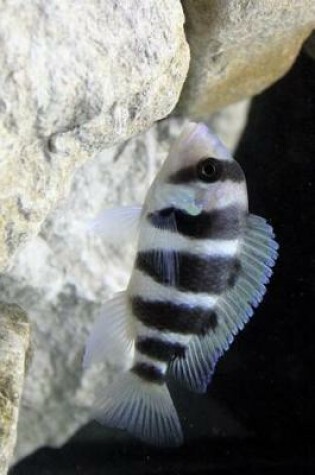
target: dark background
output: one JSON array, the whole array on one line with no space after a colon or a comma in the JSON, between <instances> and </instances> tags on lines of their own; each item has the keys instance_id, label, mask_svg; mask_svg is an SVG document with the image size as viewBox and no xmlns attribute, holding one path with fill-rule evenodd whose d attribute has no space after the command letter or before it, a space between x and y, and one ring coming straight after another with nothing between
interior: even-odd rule
<instances>
[{"instance_id":1,"label":"dark background","mask_svg":"<svg viewBox=\"0 0 315 475\"><path fill-rule=\"evenodd\" d=\"M107 431L93 422L85 427L61 449L42 449L21 462L11 471L10 475L117 474L158 474L162 473L183 474L201 473L224 474L302 474L315 473L314 401L312 383L315 377L310 368L315 355L313 344L315 332L315 316L313 299L315 283L315 259L313 251L315 242L314 184L315 180L315 61L302 52L291 71L281 80L253 100L247 125L236 154L247 176L251 211L269 219L274 227L280 247L280 256L266 296L253 318L220 362L207 396L191 395L175 388L173 392L187 439L184 447L174 450L159 450L148 447L127 436L117 436L117 432Z\"/></svg>"}]
</instances>

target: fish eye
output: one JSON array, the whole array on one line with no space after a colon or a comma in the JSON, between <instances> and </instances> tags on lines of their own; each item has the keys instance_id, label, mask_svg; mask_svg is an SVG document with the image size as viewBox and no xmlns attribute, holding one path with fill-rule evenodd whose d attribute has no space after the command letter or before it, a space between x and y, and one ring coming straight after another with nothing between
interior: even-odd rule
<instances>
[{"instance_id":1,"label":"fish eye","mask_svg":"<svg viewBox=\"0 0 315 475\"><path fill-rule=\"evenodd\" d=\"M221 173L221 167L217 160L213 158L209 157L200 161L197 166L197 175L200 180L204 182L210 183L216 181L219 177Z\"/></svg>"}]
</instances>

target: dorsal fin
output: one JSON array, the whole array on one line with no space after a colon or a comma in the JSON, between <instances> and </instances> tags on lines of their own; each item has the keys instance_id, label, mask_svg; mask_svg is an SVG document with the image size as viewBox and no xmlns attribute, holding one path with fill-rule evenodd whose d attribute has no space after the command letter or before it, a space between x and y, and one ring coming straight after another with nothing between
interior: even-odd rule
<instances>
[{"instance_id":1,"label":"dorsal fin","mask_svg":"<svg viewBox=\"0 0 315 475\"><path fill-rule=\"evenodd\" d=\"M233 287L224 293L218 300L216 307L218 319L218 324L215 330L202 337L195 336L191 339L184 358L178 358L173 361L170 367L171 374L183 385L196 392L205 392L213 374L216 363L222 354L228 349L237 333L243 328L253 314L253 309L259 305L266 291L265 285L269 282L277 256L278 245L274 239L273 229L263 218L249 214L240 253L241 268L240 273Z\"/></svg>"}]
</instances>

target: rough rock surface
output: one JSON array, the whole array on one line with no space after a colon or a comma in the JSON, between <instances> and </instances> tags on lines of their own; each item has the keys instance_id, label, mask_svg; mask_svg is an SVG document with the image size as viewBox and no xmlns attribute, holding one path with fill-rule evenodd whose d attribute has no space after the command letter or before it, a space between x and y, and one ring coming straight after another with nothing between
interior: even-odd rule
<instances>
[{"instance_id":1,"label":"rough rock surface","mask_svg":"<svg viewBox=\"0 0 315 475\"><path fill-rule=\"evenodd\" d=\"M189 113L195 117L208 117L210 113L234 102L258 93L282 76L291 66L303 42L315 26L315 0L268 0L264 1L244 0L182 0L186 21L185 29L191 52L191 61L188 76L182 94L178 111Z\"/></svg>"},{"instance_id":2,"label":"rough rock surface","mask_svg":"<svg viewBox=\"0 0 315 475\"><path fill-rule=\"evenodd\" d=\"M30 340L30 327L25 313L21 308L16 305L10 305L0 302L0 475L6 475L16 442L19 407L23 386L26 363Z\"/></svg>"},{"instance_id":3,"label":"rough rock surface","mask_svg":"<svg viewBox=\"0 0 315 475\"><path fill-rule=\"evenodd\" d=\"M183 29L184 16L179 0L126 0L122 2L118 0L78 2L74 4L71 0L25 2L21 0L13 0L9 2L0 1L0 257L0 269L4 268L15 251L29 236L37 233L43 220L67 188L74 169L96 151L120 142L145 129L171 112L177 101L188 68L189 52Z\"/></svg>"},{"instance_id":4,"label":"rough rock surface","mask_svg":"<svg viewBox=\"0 0 315 475\"><path fill-rule=\"evenodd\" d=\"M127 282L132 261L132 249L106 246L100 236L88 236L85 229L86 223L108 205L115 204L141 203L157 169L166 155L171 142L182 129L183 121L174 119L160 122L144 134L113 148L105 150L94 160L87 162L75 175L69 196L45 222L39 235L29 242L17 255L10 273L0 276L0 294L7 300L19 303L27 310L32 323L33 356L32 363L26 382L19 426L17 459L42 445L60 445L89 419L89 411L95 380L93 371L82 378L81 363L83 345L89 329L96 316L102 301L115 291L123 289ZM213 124L218 132L230 145L234 145L246 118L246 103L226 109L214 117ZM111 373L106 370L102 375L103 380L110 377ZM228 129L232 135L228 136Z\"/></svg>"}]
</instances>

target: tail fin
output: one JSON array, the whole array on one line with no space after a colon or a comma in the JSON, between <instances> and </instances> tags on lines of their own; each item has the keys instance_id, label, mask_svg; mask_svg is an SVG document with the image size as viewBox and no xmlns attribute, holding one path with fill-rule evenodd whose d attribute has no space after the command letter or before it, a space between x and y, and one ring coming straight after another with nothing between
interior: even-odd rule
<instances>
[{"instance_id":1,"label":"tail fin","mask_svg":"<svg viewBox=\"0 0 315 475\"><path fill-rule=\"evenodd\" d=\"M157 384L145 381L135 374L131 372L127 372L118 376L117 380L102 390L102 394L99 394L96 404L95 419L108 426L126 430L143 441L158 446L178 446L182 444L183 440L181 427L178 416L166 384Z\"/></svg>"}]
</instances>

